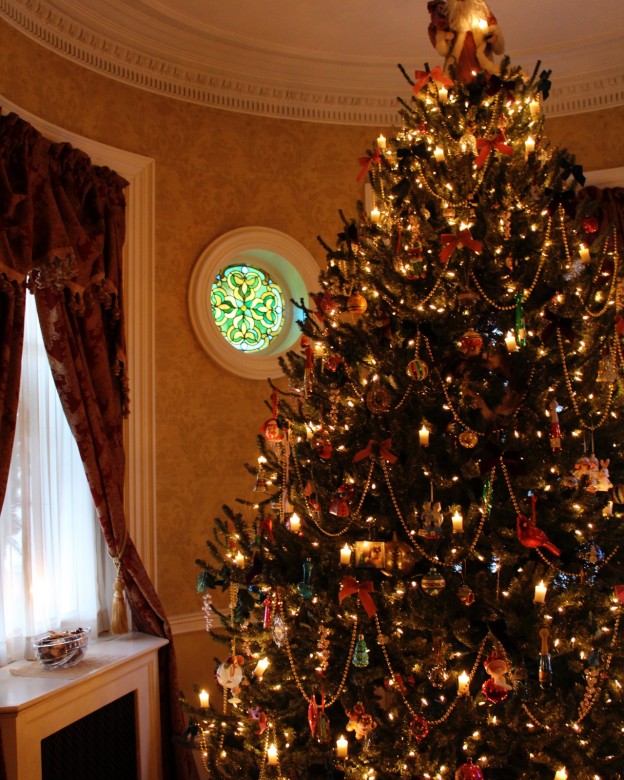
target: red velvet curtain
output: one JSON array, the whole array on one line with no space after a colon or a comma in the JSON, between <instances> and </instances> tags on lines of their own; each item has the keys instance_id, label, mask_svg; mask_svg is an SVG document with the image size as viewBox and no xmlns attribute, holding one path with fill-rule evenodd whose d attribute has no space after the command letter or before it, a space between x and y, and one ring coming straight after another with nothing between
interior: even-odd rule
<instances>
[{"instance_id":1,"label":"red velvet curtain","mask_svg":"<svg viewBox=\"0 0 624 780\"><path fill-rule=\"evenodd\" d=\"M122 252L125 230L125 188L128 183L110 169L93 166L88 157L68 144L55 144L42 137L34 128L13 114L0 118L0 408L0 500L4 496L15 426L23 334L24 292L26 286L34 293L43 337L58 392L81 455L100 522L111 555L119 560L127 598L137 630L169 639L169 645L161 651L161 700L164 778L191 777L195 774L189 751L173 747L172 738L183 734L185 723L178 701L177 671L170 627L159 599L128 533L124 511L124 483L125 463L122 423L127 407L126 357L122 297Z\"/></svg>"}]
</instances>

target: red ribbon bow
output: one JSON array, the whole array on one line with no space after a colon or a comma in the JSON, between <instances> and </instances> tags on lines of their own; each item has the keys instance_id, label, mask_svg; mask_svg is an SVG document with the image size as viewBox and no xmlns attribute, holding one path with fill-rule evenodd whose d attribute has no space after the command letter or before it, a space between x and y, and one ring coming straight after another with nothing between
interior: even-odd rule
<instances>
[{"instance_id":1,"label":"red ribbon bow","mask_svg":"<svg viewBox=\"0 0 624 780\"><path fill-rule=\"evenodd\" d=\"M453 251L457 248L467 247L479 255L482 249L482 242L472 238L469 229L465 229L456 234L441 234L442 243L446 246L441 250L439 258L442 263L446 263Z\"/></svg>"},{"instance_id":2,"label":"red ribbon bow","mask_svg":"<svg viewBox=\"0 0 624 780\"><path fill-rule=\"evenodd\" d=\"M420 92L430 79L443 86L449 89L453 84L452 79L445 75L441 67L437 65L432 71L415 71L415 80L413 90L416 95Z\"/></svg>"},{"instance_id":3,"label":"red ribbon bow","mask_svg":"<svg viewBox=\"0 0 624 780\"><path fill-rule=\"evenodd\" d=\"M357 453L353 458L353 463L358 462L370 456L374 453L385 460L390 463L395 463L397 460L397 456L391 452L390 448L392 445L392 439L389 438L379 443L375 440L369 440L368 445L362 450Z\"/></svg>"},{"instance_id":4,"label":"red ribbon bow","mask_svg":"<svg viewBox=\"0 0 624 780\"><path fill-rule=\"evenodd\" d=\"M356 181L361 181L367 174L369 170L372 163L379 164L381 163L381 154L379 150L375 149L371 156L366 156L358 158L358 161L362 167L357 177Z\"/></svg>"},{"instance_id":5,"label":"red ribbon bow","mask_svg":"<svg viewBox=\"0 0 624 780\"><path fill-rule=\"evenodd\" d=\"M494 149L508 156L513 156L513 147L506 143L506 139L503 132L499 132L490 139L485 139L481 138L476 140L477 149L480 150L476 162L477 168L482 167L488 157Z\"/></svg>"},{"instance_id":6,"label":"red ribbon bow","mask_svg":"<svg viewBox=\"0 0 624 780\"><path fill-rule=\"evenodd\" d=\"M339 603L349 596L357 593L364 608L369 618L373 616L377 610L376 606L370 594L374 589L373 583L370 581L359 583L353 576L347 575L342 580L339 593Z\"/></svg>"}]
</instances>

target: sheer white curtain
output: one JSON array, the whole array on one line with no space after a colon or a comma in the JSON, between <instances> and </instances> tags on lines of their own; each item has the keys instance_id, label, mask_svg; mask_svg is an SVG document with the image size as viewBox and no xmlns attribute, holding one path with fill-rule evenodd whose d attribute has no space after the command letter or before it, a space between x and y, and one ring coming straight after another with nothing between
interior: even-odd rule
<instances>
[{"instance_id":1,"label":"sheer white curtain","mask_svg":"<svg viewBox=\"0 0 624 780\"><path fill-rule=\"evenodd\" d=\"M16 434L6 496L0 517L0 665L30 655L30 637L49 629L88 626L92 628L92 636L107 628L111 573L114 569L106 554L83 466L55 389L40 333L34 301L28 294L21 385Z\"/></svg>"}]
</instances>

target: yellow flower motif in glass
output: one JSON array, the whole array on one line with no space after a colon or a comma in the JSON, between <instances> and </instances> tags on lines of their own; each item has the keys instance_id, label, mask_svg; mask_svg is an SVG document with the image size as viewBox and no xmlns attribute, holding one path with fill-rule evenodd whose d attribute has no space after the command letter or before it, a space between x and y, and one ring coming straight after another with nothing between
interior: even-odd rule
<instances>
[{"instance_id":1,"label":"yellow flower motif in glass","mask_svg":"<svg viewBox=\"0 0 624 780\"><path fill-rule=\"evenodd\" d=\"M248 265L234 265L226 268L217 275L211 289L211 307L214 320L224 338L236 349L247 352L264 350L280 332L284 323L284 297L280 286L272 280L268 274L262 270Z\"/></svg>"}]
</instances>

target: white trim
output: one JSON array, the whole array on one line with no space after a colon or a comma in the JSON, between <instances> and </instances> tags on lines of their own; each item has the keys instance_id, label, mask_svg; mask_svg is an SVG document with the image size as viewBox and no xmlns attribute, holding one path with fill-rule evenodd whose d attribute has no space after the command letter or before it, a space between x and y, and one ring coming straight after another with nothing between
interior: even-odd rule
<instances>
[{"instance_id":1,"label":"white trim","mask_svg":"<svg viewBox=\"0 0 624 780\"><path fill-rule=\"evenodd\" d=\"M106 145L63 129L30 113L0 95L2 113L13 112L31 124L46 137L57 142L69 142L89 155L94 164L110 167L129 182L127 190L126 242L124 249L124 296L126 308L133 315L126 317L127 342L131 413L124 426L126 445L126 478L125 505L130 533L148 574L156 588L155 473L154 357L154 204L155 196L154 163L152 159Z\"/></svg>"},{"instance_id":2,"label":"white trim","mask_svg":"<svg viewBox=\"0 0 624 780\"><path fill-rule=\"evenodd\" d=\"M585 173L586 179L585 186L594 186L602 188L620 187L624 186L624 167L605 169Z\"/></svg>"},{"instance_id":3,"label":"white trim","mask_svg":"<svg viewBox=\"0 0 624 780\"><path fill-rule=\"evenodd\" d=\"M39 44L95 72L144 90L193 103L241 113L313 122L382 127L394 126L397 121L397 91L401 89L394 58L325 56L307 51L286 50L280 51L251 48L241 40L228 41L202 30L203 48L198 52L193 44L195 37L177 36L174 28L170 28L168 46L156 48L141 32L141 20L127 13L125 35L103 14L95 17L70 0L52 3L47 0L0 0L0 17ZM595 111L624 104L624 86L618 32L615 28L611 33L586 44L548 50L549 67L561 75L544 106L547 117ZM530 69L532 53L524 51L513 57ZM581 70L579 63L589 63L593 69Z\"/></svg>"},{"instance_id":4,"label":"white trim","mask_svg":"<svg viewBox=\"0 0 624 780\"><path fill-rule=\"evenodd\" d=\"M205 620L202 613L187 613L173 616L169 618L169 622L172 633L174 637L180 634L193 633L207 630L205 624Z\"/></svg>"},{"instance_id":5,"label":"white trim","mask_svg":"<svg viewBox=\"0 0 624 780\"><path fill-rule=\"evenodd\" d=\"M302 300L307 308L309 301L308 292L317 289L320 269L313 257L298 241L282 232L267 227L251 226L237 229L220 236L202 252L193 269L189 283L188 296L189 316L195 333L203 348L222 368L245 378L264 380L283 375L278 358L292 347L301 334L297 322L304 314L289 302ZM241 352L228 343L214 322L210 305L211 288L217 273L229 265L245 262L256 263L260 268L271 273L284 292L285 302L285 322L283 331L267 349L257 352Z\"/></svg>"}]
</instances>

